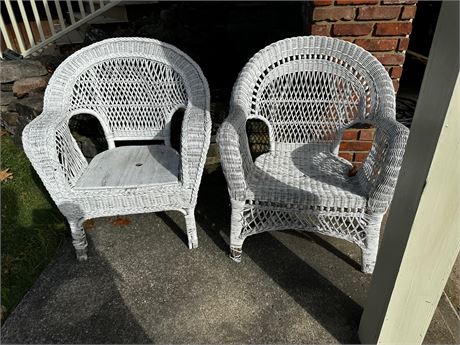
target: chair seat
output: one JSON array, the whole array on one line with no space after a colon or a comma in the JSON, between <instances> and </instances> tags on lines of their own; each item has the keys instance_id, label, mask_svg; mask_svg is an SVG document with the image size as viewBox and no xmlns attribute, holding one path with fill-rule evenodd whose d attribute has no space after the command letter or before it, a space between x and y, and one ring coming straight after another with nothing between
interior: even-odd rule
<instances>
[{"instance_id":1,"label":"chair seat","mask_svg":"<svg viewBox=\"0 0 460 345\"><path fill-rule=\"evenodd\" d=\"M306 144L288 152L272 152L261 155L255 161L255 168L248 178L248 185L247 198L264 202L279 203L281 208L286 204L301 204L307 207L337 207L361 209L366 206L367 198L356 176L349 177L348 173L352 167L350 163L330 152L330 145L322 144Z\"/></svg>"},{"instance_id":2,"label":"chair seat","mask_svg":"<svg viewBox=\"0 0 460 345\"><path fill-rule=\"evenodd\" d=\"M128 146L120 147L105 151L95 156L90 163L86 170L77 182L75 188L122 187L134 187L142 185L179 183L179 177L180 155L173 149L169 147L161 145L151 145L149 146Z\"/></svg>"}]
</instances>

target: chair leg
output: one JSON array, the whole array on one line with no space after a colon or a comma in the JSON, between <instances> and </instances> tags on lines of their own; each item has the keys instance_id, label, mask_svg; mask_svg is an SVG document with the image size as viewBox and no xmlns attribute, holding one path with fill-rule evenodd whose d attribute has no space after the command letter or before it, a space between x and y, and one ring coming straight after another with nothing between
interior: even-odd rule
<instances>
[{"instance_id":1,"label":"chair leg","mask_svg":"<svg viewBox=\"0 0 460 345\"><path fill-rule=\"evenodd\" d=\"M362 273L372 274L375 266L378 249L379 237L379 228L377 231L373 231L367 234L367 244L365 249L362 249Z\"/></svg>"},{"instance_id":2,"label":"chair leg","mask_svg":"<svg viewBox=\"0 0 460 345\"><path fill-rule=\"evenodd\" d=\"M84 219L79 220L69 220L69 223L71 231L73 241L72 242L76 252L76 256L78 261L87 261L87 246L88 246L85 232L83 228L83 223Z\"/></svg>"},{"instance_id":3,"label":"chair leg","mask_svg":"<svg viewBox=\"0 0 460 345\"><path fill-rule=\"evenodd\" d=\"M193 208L185 210L185 216L186 228L188 240L189 249L197 248L198 246L198 240L196 226L195 216L194 214L195 210L196 209Z\"/></svg>"},{"instance_id":4,"label":"chair leg","mask_svg":"<svg viewBox=\"0 0 460 345\"><path fill-rule=\"evenodd\" d=\"M237 262L241 262L242 252L242 246L245 238L241 236L242 225L242 214L244 205L244 201L231 200L232 209L231 220L230 246L230 257L233 261Z\"/></svg>"}]
</instances>

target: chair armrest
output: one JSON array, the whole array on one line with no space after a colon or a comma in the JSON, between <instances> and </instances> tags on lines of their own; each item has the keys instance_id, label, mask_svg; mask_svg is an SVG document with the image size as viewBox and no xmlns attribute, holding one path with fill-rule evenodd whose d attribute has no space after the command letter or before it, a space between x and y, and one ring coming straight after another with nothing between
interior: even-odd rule
<instances>
[{"instance_id":1,"label":"chair armrest","mask_svg":"<svg viewBox=\"0 0 460 345\"><path fill-rule=\"evenodd\" d=\"M210 142L211 126L211 121L210 114L208 109L203 109L193 106L189 106L185 111L181 133L181 180L186 188L192 189L192 199L196 200L199 187Z\"/></svg>"},{"instance_id":2,"label":"chair armrest","mask_svg":"<svg viewBox=\"0 0 460 345\"><path fill-rule=\"evenodd\" d=\"M254 166L250 153L246 131L246 117L241 110L231 110L230 114L222 124L219 130L217 139L219 146L220 155L223 171L226 177L230 197L235 200L244 200L246 191L246 178L252 170Z\"/></svg>"},{"instance_id":3,"label":"chair armrest","mask_svg":"<svg viewBox=\"0 0 460 345\"><path fill-rule=\"evenodd\" d=\"M362 167L357 174L361 184L368 195L368 207L371 212L382 213L386 212L392 199L402 161L409 132L406 127L390 117L377 117L371 122L376 128L376 133L373 145L369 154Z\"/></svg>"},{"instance_id":4,"label":"chair armrest","mask_svg":"<svg viewBox=\"0 0 460 345\"><path fill-rule=\"evenodd\" d=\"M61 115L44 112L25 127L22 134L22 139L24 151L53 199L58 205L64 200L68 199L73 186L86 168L88 164L71 134L67 123Z\"/></svg>"}]
</instances>

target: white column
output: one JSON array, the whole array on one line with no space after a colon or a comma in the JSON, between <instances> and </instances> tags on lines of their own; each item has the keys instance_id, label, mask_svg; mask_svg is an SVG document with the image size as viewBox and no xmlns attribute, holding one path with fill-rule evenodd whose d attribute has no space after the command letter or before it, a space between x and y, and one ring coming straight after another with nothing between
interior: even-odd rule
<instances>
[{"instance_id":1,"label":"white column","mask_svg":"<svg viewBox=\"0 0 460 345\"><path fill-rule=\"evenodd\" d=\"M444 1L441 10L427 65L395 194L378 256L373 278L359 328L359 335L362 343L393 344L421 344L428 328L453 265L460 249L460 163L460 115L459 40L459 1Z\"/></svg>"}]
</instances>

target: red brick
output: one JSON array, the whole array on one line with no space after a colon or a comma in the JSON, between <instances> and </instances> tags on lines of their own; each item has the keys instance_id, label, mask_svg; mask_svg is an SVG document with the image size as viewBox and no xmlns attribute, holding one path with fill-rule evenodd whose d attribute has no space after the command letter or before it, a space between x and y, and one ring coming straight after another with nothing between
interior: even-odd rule
<instances>
[{"instance_id":1,"label":"red brick","mask_svg":"<svg viewBox=\"0 0 460 345\"><path fill-rule=\"evenodd\" d=\"M330 34L330 25L323 25L313 24L311 30L311 34L314 35L318 35L329 36Z\"/></svg>"},{"instance_id":2,"label":"red brick","mask_svg":"<svg viewBox=\"0 0 460 345\"><path fill-rule=\"evenodd\" d=\"M364 141L372 141L374 138L375 133L375 129L374 128L371 128L367 129L361 129L360 131L359 140Z\"/></svg>"},{"instance_id":3,"label":"red brick","mask_svg":"<svg viewBox=\"0 0 460 345\"><path fill-rule=\"evenodd\" d=\"M339 157L341 157L351 162L353 159L353 153L349 152L339 152Z\"/></svg>"},{"instance_id":4,"label":"red brick","mask_svg":"<svg viewBox=\"0 0 460 345\"><path fill-rule=\"evenodd\" d=\"M401 65L404 63L405 55L396 53L387 53L383 54L375 54L375 57L384 65Z\"/></svg>"},{"instance_id":5,"label":"red brick","mask_svg":"<svg viewBox=\"0 0 460 345\"><path fill-rule=\"evenodd\" d=\"M313 20L318 21L326 20L328 21L351 20L354 18L355 13L355 9L352 7L320 7L314 9Z\"/></svg>"},{"instance_id":6,"label":"red brick","mask_svg":"<svg viewBox=\"0 0 460 345\"><path fill-rule=\"evenodd\" d=\"M334 24L333 27L333 34L339 36L361 36L369 34L372 30L372 24L366 24Z\"/></svg>"},{"instance_id":7,"label":"red brick","mask_svg":"<svg viewBox=\"0 0 460 345\"><path fill-rule=\"evenodd\" d=\"M317 6L328 6L332 4L332 0L314 0L314 5Z\"/></svg>"},{"instance_id":8,"label":"red brick","mask_svg":"<svg viewBox=\"0 0 460 345\"><path fill-rule=\"evenodd\" d=\"M356 172L354 173L355 175L357 171L358 170L360 169L363 163L359 162L353 162L353 167L355 168L353 168ZM350 177L350 172L349 175ZM352 174L351 176L353 176Z\"/></svg>"},{"instance_id":9,"label":"red brick","mask_svg":"<svg viewBox=\"0 0 460 345\"><path fill-rule=\"evenodd\" d=\"M391 39L356 39L354 43L369 51L386 51L395 50L398 44L398 40L397 38L393 38Z\"/></svg>"},{"instance_id":10,"label":"red brick","mask_svg":"<svg viewBox=\"0 0 460 345\"><path fill-rule=\"evenodd\" d=\"M353 161L356 162L364 162L367 157L368 153L367 152L365 153L356 153L355 152Z\"/></svg>"},{"instance_id":11,"label":"red brick","mask_svg":"<svg viewBox=\"0 0 460 345\"><path fill-rule=\"evenodd\" d=\"M381 2L385 5L392 4L390 5L397 4L413 4L417 3L418 0L384 0Z\"/></svg>"},{"instance_id":12,"label":"red brick","mask_svg":"<svg viewBox=\"0 0 460 345\"><path fill-rule=\"evenodd\" d=\"M389 23L376 23L375 36L379 36L405 35L410 34L412 29L412 23L410 22L391 22Z\"/></svg>"},{"instance_id":13,"label":"red brick","mask_svg":"<svg viewBox=\"0 0 460 345\"><path fill-rule=\"evenodd\" d=\"M339 150L342 151L361 151L366 152L370 150L372 146L372 142L368 141L345 141L341 142Z\"/></svg>"},{"instance_id":14,"label":"red brick","mask_svg":"<svg viewBox=\"0 0 460 345\"><path fill-rule=\"evenodd\" d=\"M390 77L393 78L400 78L402 74L402 66L395 66L397 67L392 67L390 71Z\"/></svg>"},{"instance_id":15,"label":"red brick","mask_svg":"<svg viewBox=\"0 0 460 345\"><path fill-rule=\"evenodd\" d=\"M394 79L392 80L395 92L398 92L399 88L399 79Z\"/></svg>"},{"instance_id":16,"label":"red brick","mask_svg":"<svg viewBox=\"0 0 460 345\"><path fill-rule=\"evenodd\" d=\"M337 0L336 3L338 5L358 5L373 4L377 4L379 0Z\"/></svg>"},{"instance_id":17,"label":"red brick","mask_svg":"<svg viewBox=\"0 0 460 345\"><path fill-rule=\"evenodd\" d=\"M408 19L412 19L415 17L416 11L416 6L404 6L401 16L401 19L408 20Z\"/></svg>"},{"instance_id":18,"label":"red brick","mask_svg":"<svg viewBox=\"0 0 460 345\"><path fill-rule=\"evenodd\" d=\"M401 6L378 7L374 6L370 7L369 5L365 7L359 7L358 12L357 20L387 20L394 19L398 17L401 11Z\"/></svg>"},{"instance_id":19,"label":"red brick","mask_svg":"<svg viewBox=\"0 0 460 345\"><path fill-rule=\"evenodd\" d=\"M342 140L353 140L357 139L358 135L358 130L352 129L347 129L349 130L345 130L342 137Z\"/></svg>"},{"instance_id":20,"label":"red brick","mask_svg":"<svg viewBox=\"0 0 460 345\"><path fill-rule=\"evenodd\" d=\"M402 38L399 40L398 51L404 51L408 49L409 43L409 38Z\"/></svg>"}]
</instances>

